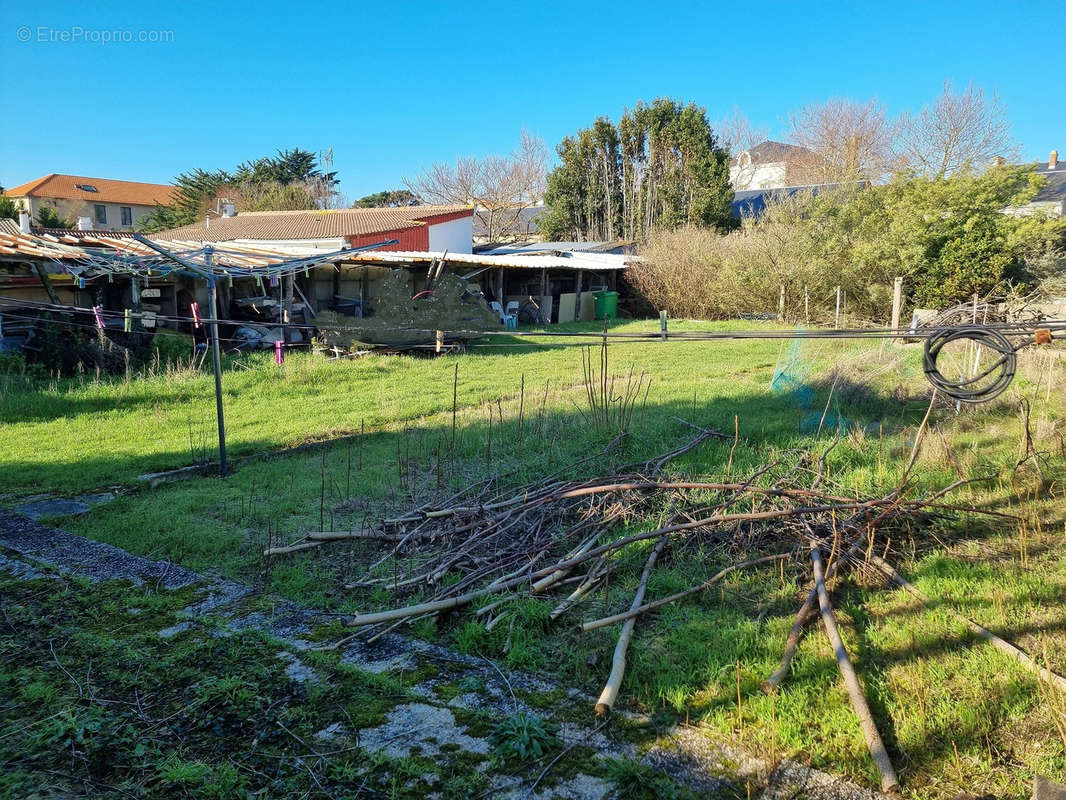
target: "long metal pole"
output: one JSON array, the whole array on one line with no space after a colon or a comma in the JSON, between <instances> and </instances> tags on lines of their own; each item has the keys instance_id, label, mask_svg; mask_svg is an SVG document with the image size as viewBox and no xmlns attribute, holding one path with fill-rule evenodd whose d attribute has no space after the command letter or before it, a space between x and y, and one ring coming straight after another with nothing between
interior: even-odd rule
<instances>
[{"instance_id":1,"label":"long metal pole","mask_svg":"<svg viewBox=\"0 0 1066 800\"><path fill-rule=\"evenodd\" d=\"M222 393L221 364L218 325L216 277L210 271L207 278L208 282L209 302L212 321L210 326L212 343L212 352L215 386L217 421L220 463L220 475L224 477L228 473ZM210 270L211 255L210 250L205 256L205 260Z\"/></svg>"}]
</instances>

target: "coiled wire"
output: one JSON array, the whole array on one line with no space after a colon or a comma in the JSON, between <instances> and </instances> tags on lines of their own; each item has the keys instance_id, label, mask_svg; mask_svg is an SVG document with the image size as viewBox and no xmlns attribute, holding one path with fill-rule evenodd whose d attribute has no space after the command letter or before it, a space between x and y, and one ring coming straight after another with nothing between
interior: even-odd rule
<instances>
[{"instance_id":1,"label":"coiled wire","mask_svg":"<svg viewBox=\"0 0 1066 800\"><path fill-rule=\"evenodd\" d=\"M981 403L995 398L1008 388L1014 377L1017 366L1017 348L999 331L983 326L966 326L944 329L931 334L924 340L923 369L928 380L936 389L953 398L966 403ZM967 340L975 343L982 349L986 348L996 356L991 364L969 378L948 379L938 369L937 361L944 347L953 342Z\"/></svg>"}]
</instances>

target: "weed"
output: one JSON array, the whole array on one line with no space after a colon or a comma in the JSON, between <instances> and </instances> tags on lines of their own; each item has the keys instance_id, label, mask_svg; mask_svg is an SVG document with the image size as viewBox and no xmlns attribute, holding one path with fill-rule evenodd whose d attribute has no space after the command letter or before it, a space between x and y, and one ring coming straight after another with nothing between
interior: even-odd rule
<instances>
[{"instance_id":1,"label":"weed","mask_svg":"<svg viewBox=\"0 0 1066 800\"><path fill-rule=\"evenodd\" d=\"M626 759L611 761L608 767L608 778L614 786L617 796L629 800L679 800L680 793L675 783L664 775L637 761Z\"/></svg>"},{"instance_id":2,"label":"weed","mask_svg":"<svg viewBox=\"0 0 1066 800\"><path fill-rule=\"evenodd\" d=\"M520 711L494 724L488 738L494 746L494 756L503 761L513 760L522 762L542 757L560 745L556 735L559 729L558 725L539 716Z\"/></svg>"}]
</instances>

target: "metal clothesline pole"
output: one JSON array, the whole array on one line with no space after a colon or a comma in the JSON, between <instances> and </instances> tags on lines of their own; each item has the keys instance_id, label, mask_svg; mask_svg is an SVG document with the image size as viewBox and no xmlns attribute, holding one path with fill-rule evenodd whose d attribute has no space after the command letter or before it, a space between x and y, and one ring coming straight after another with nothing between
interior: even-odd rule
<instances>
[{"instance_id":1,"label":"metal clothesline pole","mask_svg":"<svg viewBox=\"0 0 1066 800\"><path fill-rule=\"evenodd\" d=\"M222 393L221 362L218 326L216 277L212 263L213 248L207 246L203 250L204 266L203 268L137 235L137 239L166 258L205 278L207 282L211 320L210 324L211 342L215 388L220 467L220 475L225 477L228 473Z\"/></svg>"},{"instance_id":2,"label":"metal clothesline pole","mask_svg":"<svg viewBox=\"0 0 1066 800\"><path fill-rule=\"evenodd\" d=\"M217 307L217 295L216 276L210 271L211 257L211 252L209 249L205 255L205 260L209 268L207 281L208 285L209 303L212 320L210 324L212 357L213 363L216 403L217 427L219 447L220 475L224 478L228 473L222 388L221 364Z\"/></svg>"}]
</instances>

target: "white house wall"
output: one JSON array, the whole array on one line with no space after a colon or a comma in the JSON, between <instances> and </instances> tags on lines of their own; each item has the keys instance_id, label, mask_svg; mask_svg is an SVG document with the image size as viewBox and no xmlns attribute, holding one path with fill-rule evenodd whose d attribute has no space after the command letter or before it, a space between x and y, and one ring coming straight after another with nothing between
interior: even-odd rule
<instances>
[{"instance_id":1,"label":"white house wall","mask_svg":"<svg viewBox=\"0 0 1066 800\"><path fill-rule=\"evenodd\" d=\"M730 180L735 189L739 190L777 188L786 187L786 170L787 166L785 162L768 162L760 164L750 164L730 167Z\"/></svg>"},{"instance_id":2,"label":"white house wall","mask_svg":"<svg viewBox=\"0 0 1066 800\"><path fill-rule=\"evenodd\" d=\"M22 202L29 212L36 224L42 206L50 208L69 221L76 224L79 217L90 217L94 229L119 230L134 230L141 219L153 211L154 206L141 205L128 203L99 202L106 208L106 224L100 224L96 222L95 207L96 203L90 200L57 199L53 198L27 197L16 199L16 203ZM132 225L123 225L121 221L121 211L122 207L131 208Z\"/></svg>"},{"instance_id":3,"label":"white house wall","mask_svg":"<svg viewBox=\"0 0 1066 800\"><path fill-rule=\"evenodd\" d=\"M472 227L473 220L471 215L460 219L430 225L428 235L428 250L432 252L442 252L446 250L451 253L472 253L473 232Z\"/></svg>"}]
</instances>

